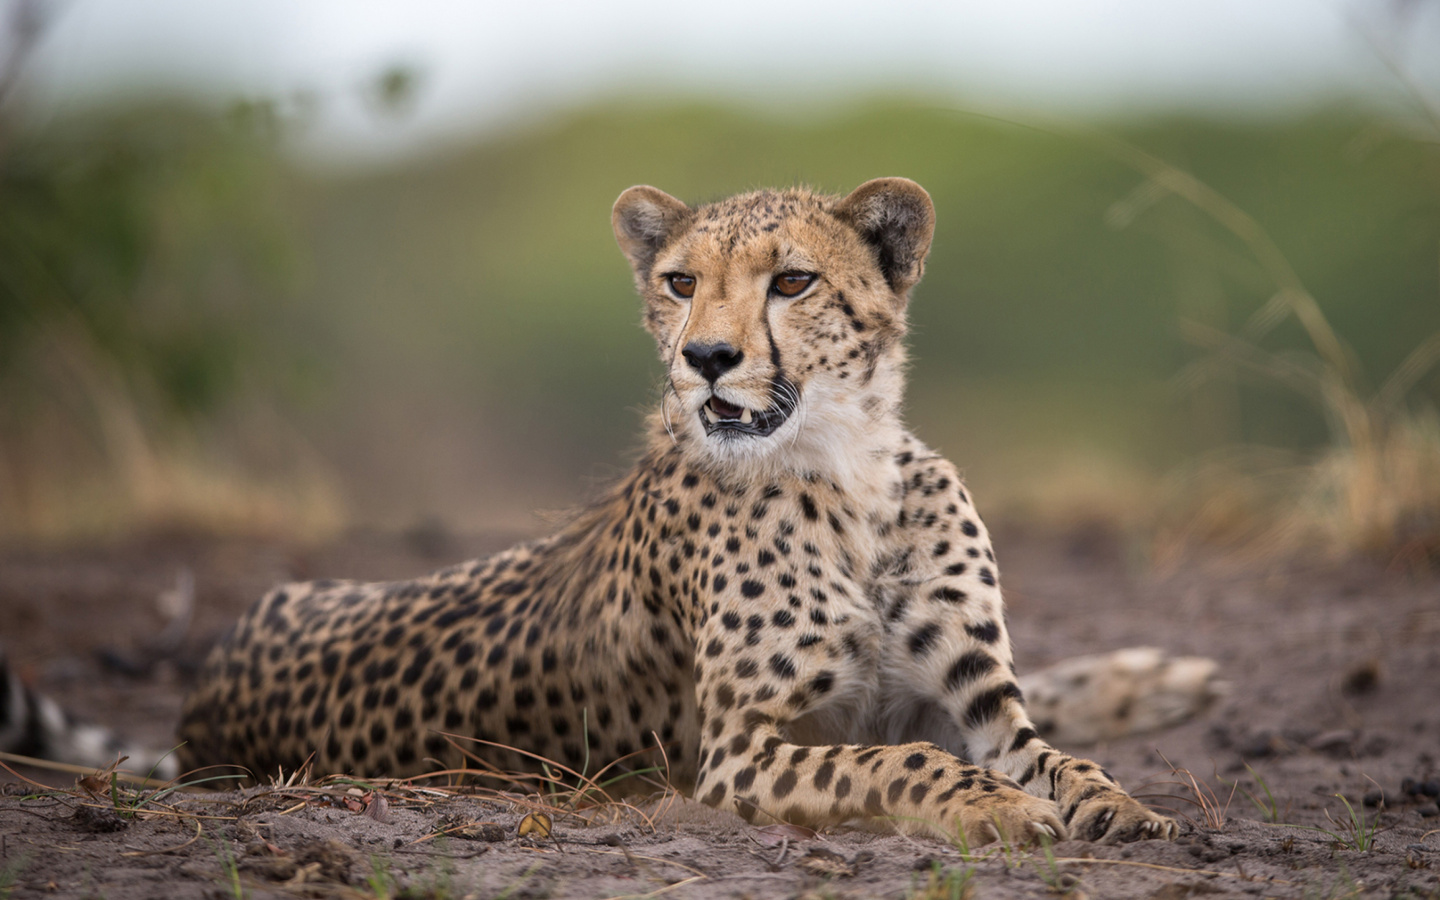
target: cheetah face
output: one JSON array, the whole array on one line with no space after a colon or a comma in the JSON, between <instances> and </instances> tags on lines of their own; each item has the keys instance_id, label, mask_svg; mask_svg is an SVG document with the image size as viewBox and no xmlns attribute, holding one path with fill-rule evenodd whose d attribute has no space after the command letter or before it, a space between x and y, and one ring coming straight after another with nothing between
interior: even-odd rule
<instances>
[{"instance_id":1,"label":"cheetah face","mask_svg":"<svg viewBox=\"0 0 1440 900\"><path fill-rule=\"evenodd\" d=\"M819 196L804 190L761 191L694 208L652 187L631 187L617 201L612 217L617 239L630 261L645 305L645 325L656 339L669 376L663 409L672 435L717 462L770 457L787 447L799 459L808 444L843 444L895 409L909 289L919 280L933 229L933 206L921 187L905 179L878 179L842 198Z\"/></svg>"}]
</instances>

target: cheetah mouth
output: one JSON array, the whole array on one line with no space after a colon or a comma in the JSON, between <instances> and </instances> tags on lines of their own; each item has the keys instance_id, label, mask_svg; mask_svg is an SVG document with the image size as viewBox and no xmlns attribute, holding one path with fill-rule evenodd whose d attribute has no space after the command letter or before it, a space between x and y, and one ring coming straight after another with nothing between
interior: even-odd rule
<instances>
[{"instance_id":1,"label":"cheetah mouth","mask_svg":"<svg viewBox=\"0 0 1440 900\"><path fill-rule=\"evenodd\" d=\"M747 435L761 437L769 436L788 420L795 408L797 394L794 387L782 377L772 384L771 394L775 399L775 404L767 410L754 410L731 403L713 394L700 408L699 417L707 435Z\"/></svg>"}]
</instances>

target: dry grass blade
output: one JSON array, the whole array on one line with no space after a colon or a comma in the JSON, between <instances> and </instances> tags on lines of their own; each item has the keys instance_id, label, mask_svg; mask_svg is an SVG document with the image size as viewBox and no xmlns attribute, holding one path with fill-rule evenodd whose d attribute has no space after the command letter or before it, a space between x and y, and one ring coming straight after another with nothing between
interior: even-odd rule
<instances>
[{"instance_id":1,"label":"dry grass blade","mask_svg":"<svg viewBox=\"0 0 1440 900\"><path fill-rule=\"evenodd\" d=\"M1233 785L1229 795L1223 805L1212 789L1198 781L1188 769L1176 767L1161 752L1160 757L1170 769L1170 773L1182 779L1171 783L1188 789L1193 797L1176 796L1175 799L1190 803L1200 810L1204 826L1217 831L1222 830L1226 823L1230 806L1233 801L1238 785Z\"/></svg>"},{"instance_id":2,"label":"dry grass blade","mask_svg":"<svg viewBox=\"0 0 1440 900\"><path fill-rule=\"evenodd\" d=\"M127 851L119 854L123 857L140 857L166 854L179 851L196 842L201 836L203 829L203 822L197 817L195 822L196 830L195 834L183 843L173 846L147 850Z\"/></svg>"},{"instance_id":3,"label":"dry grass blade","mask_svg":"<svg viewBox=\"0 0 1440 900\"><path fill-rule=\"evenodd\" d=\"M440 733L468 759L482 766L483 770L467 769L448 769L430 773L429 778L454 775L464 777L486 777L513 784L537 783L536 798L544 797L548 793L550 801L492 791L492 796L535 810L562 816L572 816L590 825L593 818L579 815L582 808L600 811L621 811L638 816L647 830L654 831L656 826L652 816L630 803L611 796L600 779L605 772L629 759L650 751L640 750L616 760L591 777L537 754L505 745L460 735ZM468 741L511 751L540 762L542 772L505 772L459 744L458 741ZM543 770L548 767L576 778L576 785L570 786Z\"/></svg>"},{"instance_id":4,"label":"dry grass blade","mask_svg":"<svg viewBox=\"0 0 1440 900\"><path fill-rule=\"evenodd\" d=\"M28 784L50 790L51 788L20 775L4 763L11 763L28 767L77 775L83 777L96 776L97 770L92 766L80 766L0 751L0 765L13 775ZM112 773L119 781L142 787L164 787L170 785L171 781L143 777L117 768L111 768L102 773L107 780Z\"/></svg>"},{"instance_id":5,"label":"dry grass blade","mask_svg":"<svg viewBox=\"0 0 1440 900\"><path fill-rule=\"evenodd\" d=\"M1288 492L1241 496L1257 483L1253 473L1232 465L1242 457L1230 456L1228 465L1202 460L1180 487L1174 505L1192 520L1178 530L1163 528L1156 549L1162 557L1199 532L1257 554L1291 552L1311 545L1338 551L1422 552L1440 561L1440 431L1431 413L1406 410L1404 398L1440 360L1440 332L1422 340L1373 395L1362 392L1358 363L1282 251L1258 221L1196 177L1116 137L1091 130L1089 138L1146 177L1145 183L1111 210L1111 222L1121 228L1170 193L1185 200L1242 242L1273 286L1273 292L1235 335L1195 322L1182 322L1184 337L1211 354L1185 369L1179 384L1190 389L1237 368L1287 388L1314 404L1326 421L1331 439L1308 460L1291 464L1296 475ZM1310 350L1281 353L1262 348L1259 342L1287 318L1294 318L1308 339ZM1232 522L1213 518L1216 495L1231 495L1225 514ZM1198 501L1200 509L1185 509Z\"/></svg>"}]
</instances>

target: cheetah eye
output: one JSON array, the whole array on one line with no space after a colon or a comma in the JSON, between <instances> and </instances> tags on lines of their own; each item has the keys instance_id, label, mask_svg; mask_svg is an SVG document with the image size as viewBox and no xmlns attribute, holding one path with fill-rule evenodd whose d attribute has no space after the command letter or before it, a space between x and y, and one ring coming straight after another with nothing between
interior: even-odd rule
<instances>
[{"instance_id":1,"label":"cheetah eye","mask_svg":"<svg viewBox=\"0 0 1440 900\"><path fill-rule=\"evenodd\" d=\"M773 281L771 288L773 292L786 297L794 297L804 292L815 280L816 276L810 273L787 272L776 276Z\"/></svg>"},{"instance_id":2,"label":"cheetah eye","mask_svg":"<svg viewBox=\"0 0 1440 900\"><path fill-rule=\"evenodd\" d=\"M696 284L695 277L679 273L673 273L665 276L670 289L678 296L684 298L692 298L695 292Z\"/></svg>"}]
</instances>

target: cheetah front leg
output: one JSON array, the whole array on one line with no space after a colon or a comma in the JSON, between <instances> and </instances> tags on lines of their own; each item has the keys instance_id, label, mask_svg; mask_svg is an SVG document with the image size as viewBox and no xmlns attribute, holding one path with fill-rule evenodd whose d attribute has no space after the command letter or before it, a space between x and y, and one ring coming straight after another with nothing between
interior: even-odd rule
<instances>
[{"instance_id":1,"label":"cheetah front leg","mask_svg":"<svg viewBox=\"0 0 1440 900\"><path fill-rule=\"evenodd\" d=\"M783 721L755 709L729 709L707 719L696 796L713 808L732 808L750 823L785 822L823 828L856 819L883 819L904 833L927 833L977 846L1002 838L1018 843L1028 843L1043 835L1059 840L1067 834L1053 803L1029 794L1003 774L970 765L932 743L918 742L896 745L799 745L786 741L779 733Z\"/></svg>"},{"instance_id":2,"label":"cheetah front leg","mask_svg":"<svg viewBox=\"0 0 1440 900\"><path fill-rule=\"evenodd\" d=\"M1155 813L1130 797L1100 765L1059 752L1040 737L1027 715L1012 662L997 571L988 538L952 465L937 457L909 459L902 525L896 536L902 538L884 595L888 640L882 650L883 683L910 692L908 710L937 705L948 713L953 728L906 716L907 702L893 703L902 729L908 723L911 738L925 736L928 729L963 740L964 755L1017 781L1028 793L1054 801L1072 838L1109 842L1175 837L1175 821Z\"/></svg>"},{"instance_id":3,"label":"cheetah front leg","mask_svg":"<svg viewBox=\"0 0 1440 900\"><path fill-rule=\"evenodd\" d=\"M1065 829L1052 802L1029 794L1007 776L971 765L928 741L882 746L840 743L799 744L790 735L808 713L848 708L873 685L875 659L854 620L814 616L803 626L779 609L766 628L750 606L751 629L741 630L740 604L722 592L717 612L700 630L696 656L697 699L701 725L701 750L695 796L710 806L735 810L752 823L781 821L820 827L860 818L882 818L904 832L926 832L979 845L1000 837L1025 843L1041 835L1064 837ZM857 734L864 730L853 724L827 733Z\"/></svg>"}]
</instances>

